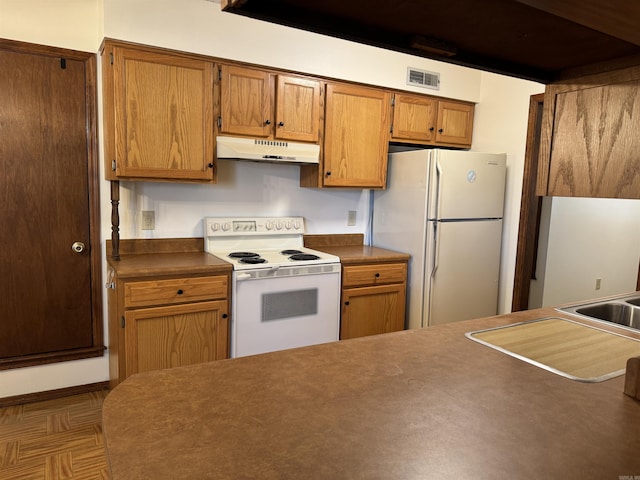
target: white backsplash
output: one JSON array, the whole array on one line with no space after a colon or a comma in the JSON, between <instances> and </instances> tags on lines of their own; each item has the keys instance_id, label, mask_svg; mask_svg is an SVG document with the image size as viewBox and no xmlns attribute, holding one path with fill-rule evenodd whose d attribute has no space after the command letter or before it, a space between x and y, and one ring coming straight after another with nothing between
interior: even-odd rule
<instances>
[{"instance_id":1,"label":"white backsplash","mask_svg":"<svg viewBox=\"0 0 640 480\"><path fill-rule=\"evenodd\" d=\"M295 165L257 163L248 161L218 160L218 183L214 185L185 184L157 182L121 182L120 225L121 238L170 238L203 236L203 217L208 216L301 216L305 218L306 233L366 233L369 214L369 190L353 189L319 189L299 187L299 166ZM155 212L155 230L140 230L141 211L151 210ZM347 225L349 211L356 211L356 226Z\"/></svg>"}]
</instances>

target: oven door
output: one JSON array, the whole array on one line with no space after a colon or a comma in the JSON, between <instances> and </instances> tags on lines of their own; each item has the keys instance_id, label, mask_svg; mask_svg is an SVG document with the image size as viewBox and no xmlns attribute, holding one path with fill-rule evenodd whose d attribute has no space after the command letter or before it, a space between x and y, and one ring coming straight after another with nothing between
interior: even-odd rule
<instances>
[{"instance_id":1,"label":"oven door","mask_svg":"<svg viewBox=\"0 0 640 480\"><path fill-rule=\"evenodd\" d=\"M233 271L233 282L231 346L231 357L238 357L304 346L337 341L339 337L340 305L340 263L319 265L252 270Z\"/></svg>"}]
</instances>

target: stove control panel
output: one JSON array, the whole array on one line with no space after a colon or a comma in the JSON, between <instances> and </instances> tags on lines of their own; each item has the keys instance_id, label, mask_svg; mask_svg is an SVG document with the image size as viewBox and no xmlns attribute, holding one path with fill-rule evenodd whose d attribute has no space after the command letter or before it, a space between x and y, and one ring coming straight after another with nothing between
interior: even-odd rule
<instances>
[{"instance_id":1,"label":"stove control panel","mask_svg":"<svg viewBox=\"0 0 640 480\"><path fill-rule=\"evenodd\" d=\"M240 236L263 235L304 234L304 217L240 217L236 218L228 217L205 217L205 236Z\"/></svg>"}]
</instances>

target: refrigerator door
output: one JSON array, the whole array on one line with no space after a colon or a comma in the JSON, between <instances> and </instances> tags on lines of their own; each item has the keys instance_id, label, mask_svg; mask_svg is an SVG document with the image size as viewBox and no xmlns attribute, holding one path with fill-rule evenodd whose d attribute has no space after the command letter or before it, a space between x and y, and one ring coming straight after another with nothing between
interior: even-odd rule
<instances>
[{"instance_id":1,"label":"refrigerator door","mask_svg":"<svg viewBox=\"0 0 640 480\"><path fill-rule=\"evenodd\" d=\"M428 237L427 280L425 284L425 313L424 326L430 326L475 318L495 315L497 311L499 270L502 227L502 219L493 220L428 222Z\"/></svg>"},{"instance_id":2,"label":"refrigerator door","mask_svg":"<svg viewBox=\"0 0 640 480\"><path fill-rule=\"evenodd\" d=\"M409 254L411 255L408 265L408 279L406 321L408 328L422 328L423 289L425 272L426 223L428 172L428 153L423 150L391 153L388 169L388 190L375 191L372 221L372 245Z\"/></svg>"},{"instance_id":3,"label":"refrigerator door","mask_svg":"<svg viewBox=\"0 0 640 480\"><path fill-rule=\"evenodd\" d=\"M432 181L429 196L429 219L502 218L503 214L504 195L506 172L506 155L448 150L432 150L430 156L430 169Z\"/></svg>"}]
</instances>

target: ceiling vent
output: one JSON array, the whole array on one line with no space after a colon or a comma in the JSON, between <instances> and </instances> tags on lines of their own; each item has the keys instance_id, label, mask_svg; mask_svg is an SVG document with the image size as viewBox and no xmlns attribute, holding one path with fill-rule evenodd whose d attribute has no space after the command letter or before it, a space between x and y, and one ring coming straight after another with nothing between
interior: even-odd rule
<instances>
[{"instance_id":1,"label":"ceiling vent","mask_svg":"<svg viewBox=\"0 0 640 480\"><path fill-rule=\"evenodd\" d=\"M407 85L415 86L437 90L439 90L440 80L440 74L438 73L421 70L410 67L408 67L407 72Z\"/></svg>"}]
</instances>

